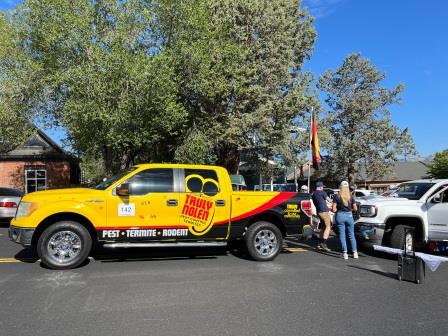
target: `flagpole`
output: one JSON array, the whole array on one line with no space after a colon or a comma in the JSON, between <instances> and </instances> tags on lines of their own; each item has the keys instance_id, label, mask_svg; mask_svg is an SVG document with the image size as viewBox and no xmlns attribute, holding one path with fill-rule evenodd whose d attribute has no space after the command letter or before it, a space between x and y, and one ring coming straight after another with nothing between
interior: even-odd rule
<instances>
[{"instance_id":1,"label":"flagpole","mask_svg":"<svg viewBox=\"0 0 448 336\"><path fill-rule=\"evenodd\" d=\"M310 182L311 168L311 164L313 159L312 146L312 136L313 118L313 107L311 107L310 127L309 132L309 143L310 159L308 162L308 180L307 183L309 193L310 191Z\"/></svg>"}]
</instances>

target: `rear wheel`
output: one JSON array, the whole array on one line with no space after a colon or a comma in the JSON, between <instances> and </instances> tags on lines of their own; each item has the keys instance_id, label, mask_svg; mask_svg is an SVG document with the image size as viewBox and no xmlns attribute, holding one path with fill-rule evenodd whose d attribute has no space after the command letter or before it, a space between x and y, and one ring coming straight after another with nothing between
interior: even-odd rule
<instances>
[{"instance_id":1,"label":"rear wheel","mask_svg":"<svg viewBox=\"0 0 448 336\"><path fill-rule=\"evenodd\" d=\"M412 227L408 226L402 225L398 225L393 229L391 237L390 242L391 247L399 249L405 249L405 245L410 250L414 251L414 238L413 236L409 231L406 235L404 230Z\"/></svg>"},{"instance_id":2,"label":"rear wheel","mask_svg":"<svg viewBox=\"0 0 448 336\"><path fill-rule=\"evenodd\" d=\"M269 261L274 259L280 252L283 245L283 238L279 229L273 223L261 221L249 226L246 232L245 239L247 250L252 259L259 261Z\"/></svg>"},{"instance_id":3,"label":"rear wheel","mask_svg":"<svg viewBox=\"0 0 448 336\"><path fill-rule=\"evenodd\" d=\"M76 267L83 263L87 258L90 252L92 245L92 240L90 234L86 228L77 222L69 221L64 221L53 224L44 230L37 243L37 252L43 264L52 269L71 269Z\"/></svg>"}]
</instances>

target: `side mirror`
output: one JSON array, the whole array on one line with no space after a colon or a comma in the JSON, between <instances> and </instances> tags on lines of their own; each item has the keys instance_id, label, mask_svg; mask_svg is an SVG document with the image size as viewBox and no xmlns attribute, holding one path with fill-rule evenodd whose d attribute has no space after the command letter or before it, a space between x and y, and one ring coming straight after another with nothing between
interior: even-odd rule
<instances>
[{"instance_id":1,"label":"side mirror","mask_svg":"<svg viewBox=\"0 0 448 336\"><path fill-rule=\"evenodd\" d=\"M130 184L125 182L116 187L116 194L119 196L129 196L130 194Z\"/></svg>"},{"instance_id":2,"label":"side mirror","mask_svg":"<svg viewBox=\"0 0 448 336\"><path fill-rule=\"evenodd\" d=\"M431 201L433 203L441 203L441 196L442 195L438 194L434 196Z\"/></svg>"}]
</instances>

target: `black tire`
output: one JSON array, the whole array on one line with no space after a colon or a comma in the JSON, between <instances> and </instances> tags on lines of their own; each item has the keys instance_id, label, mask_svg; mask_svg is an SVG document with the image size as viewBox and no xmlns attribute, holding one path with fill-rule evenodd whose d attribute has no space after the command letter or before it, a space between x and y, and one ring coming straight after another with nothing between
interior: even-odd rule
<instances>
[{"instance_id":1,"label":"black tire","mask_svg":"<svg viewBox=\"0 0 448 336\"><path fill-rule=\"evenodd\" d=\"M246 247L249 254L252 259L258 261L270 261L276 258L282 249L283 245L283 238L279 228L270 222L260 221L248 227L245 236Z\"/></svg>"},{"instance_id":2,"label":"black tire","mask_svg":"<svg viewBox=\"0 0 448 336\"><path fill-rule=\"evenodd\" d=\"M412 228L411 227L404 225L399 225L395 226L392 232L390 240L390 245L392 248L403 249L404 249L405 241L405 229L410 228ZM414 240L413 242L413 246L415 244Z\"/></svg>"},{"instance_id":3,"label":"black tire","mask_svg":"<svg viewBox=\"0 0 448 336\"><path fill-rule=\"evenodd\" d=\"M46 229L39 238L37 245L37 252L43 264L49 268L58 270L71 269L75 268L83 263L87 259L92 247L92 239L88 230L82 225L73 221L64 221L53 224Z\"/></svg>"}]
</instances>

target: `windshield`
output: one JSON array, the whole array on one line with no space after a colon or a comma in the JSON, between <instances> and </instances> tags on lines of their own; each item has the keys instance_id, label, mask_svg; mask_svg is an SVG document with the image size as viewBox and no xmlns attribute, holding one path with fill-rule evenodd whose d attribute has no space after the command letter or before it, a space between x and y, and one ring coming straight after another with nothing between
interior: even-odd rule
<instances>
[{"instance_id":1,"label":"windshield","mask_svg":"<svg viewBox=\"0 0 448 336\"><path fill-rule=\"evenodd\" d=\"M406 198L412 200L417 200L421 198L434 184L435 183L422 182L420 183L404 183L399 186L395 193L398 197Z\"/></svg>"},{"instance_id":2,"label":"windshield","mask_svg":"<svg viewBox=\"0 0 448 336\"><path fill-rule=\"evenodd\" d=\"M120 179L136 169L135 167L128 169L117 174L107 179L101 183L95 186L93 189L101 190L105 190L106 189Z\"/></svg>"}]
</instances>

